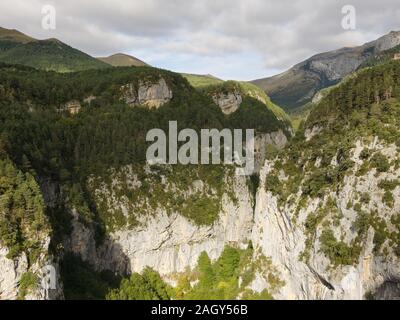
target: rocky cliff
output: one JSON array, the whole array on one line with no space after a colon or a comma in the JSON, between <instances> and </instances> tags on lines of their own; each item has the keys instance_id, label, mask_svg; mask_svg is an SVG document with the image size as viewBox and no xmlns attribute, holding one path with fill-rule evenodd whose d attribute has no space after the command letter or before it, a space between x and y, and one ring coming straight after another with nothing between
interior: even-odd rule
<instances>
[{"instance_id":1,"label":"rocky cliff","mask_svg":"<svg viewBox=\"0 0 400 320\"><path fill-rule=\"evenodd\" d=\"M172 99L173 95L171 90L166 83L165 79L161 78L157 81L140 81L137 87L133 84L128 84L121 87L121 99L125 101L128 105L135 106L140 105L144 105L150 108L159 108L159 107Z\"/></svg>"},{"instance_id":2,"label":"rocky cliff","mask_svg":"<svg viewBox=\"0 0 400 320\"><path fill-rule=\"evenodd\" d=\"M31 300L44 300L63 299L63 294L62 283L60 279L58 262L52 257L46 254L42 254L34 264L30 266L28 257L24 254L14 258L9 257L10 250L4 247L0 247L0 300L14 300L18 299ZM40 249L44 252L48 252L48 242Z\"/></svg>"},{"instance_id":3,"label":"rocky cliff","mask_svg":"<svg viewBox=\"0 0 400 320\"><path fill-rule=\"evenodd\" d=\"M394 146L381 143L376 139L368 143L358 141L351 152L351 159L356 163L337 191L326 190L320 198L310 199L301 205L301 193L295 194L291 200L284 203L266 187L274 170L275 162L267 160L260 172L260 182L255 198L252 197L247 179L243 177L236 177L231 182L233 187L223 195L218 217L211 226L198 226L178 211L169 212L164 208L158 208L149 216L141 217L137 227L120 229L112 232L107 240L100 246L96 247L94 230L86 227L75 217L71 237L65 246L98 269L109 270L123 274L142 271L147 265L159 272L166 280L171 275L195 268L199 256L204 250L213 261L218 258L226 245L243 248L251 241L256 252L261 252L263 256L268 257L284 285L273 295L277 299L364 299L369 297L391 299L399 296L400 263L396 252L397 248L391 244L390 237L381 241L383 229L393 233L395 238L398 231L396 224L400 203L395 199L393 206L382 203L382 182L395 181L400 177L400 169L393 169L385 173L378 173L377 169L371 169L360 175L359 171L365 162L359 159L363 149L373 150L388 156L392 161L399 156ZM122 206L122 210L129 214L131 209L118 198L116 189L107 191L103 189L98 196L112 198L114 207ZM270 286L267 278L256 275L249 287L259 293ZM327 252L324 236L329 228L333 235L330 246L339 246L339 251ZM205 185L200 181L194 181L188 194L195 194ZM360 220L364 212L370 214L374 222L364 222ZM393 189L393 198L399 199L400 186ZM129 177L132 187L137 183L136 177ZM339 165L333 156L332 166ZM236 195L236 199L229 198L231 192ZM364 199L366 193L371 196L368 201ZM309 224L313 221L312 232ZM281 177L285 181L284 172Z\"/></svg>"},{"instance_id":4,"label":"rocky cliff","mask_svg":"<svg viewBox=\"0 0 400 320\"><path fill-rule=\"evenodd\" d=\"M355 227L359 213L348 205L359 198L358 194L371 194L371 201L367 204L362 204L361 208L366 212L376 209L377 214L376 219L382 219L392 231L396 232L396 227L389 222L399 210L397 200L392 209L382 204L382 191L378 186L380 181L397 179L399 175L399 170L377 177L375 169L358 178L355 173L346 177L344 184L337 192L327 192L324 198L308 202L300 212L295 213L298 201L293 200L293 205L279 205L279 199L264 188L260 188L257 195L252 241L255 246L261 248L264 254L272 259L286 285L275 297L283 299L362 299L373 296L377 298L398 298L400 293L398 286L400 277L399 259L389 246L385 254L376 251L376 237L380 230L376 230L371 226L367 226L356 257L354 261L345 265L335 265L321 248L321 243L325 227L329 225L334 235L350 246L354 245L354 240L360 236L360 230ZM322 218L314 232L311 245L307 229L310 223L310 218L318 211L321 204L327 201L333 201L332 211ZM261 178L260 185L265 185L267 176L271 173L272 163L267 161L260 174ZM379 148L382 152L395 156L392 147L382 147L376 142L366 147L371 148ZM353 155L357 161L363 145L359 142L353 151ZM383 289L389 285L393 285L391 291ZM400 189L396 188L393 195L395 198ZM308 254L307 260L303 259L305 250ZM389 240L385 240L384 245L389 245Z\"/></svg>"},{"instance_id":5,"label":"rocky cliff","mask_svg":"<svg viewBox=\"0 0 400 320\"><path fill-rule=\"evenodd\" d=\"M253 199L249 191L245 177L231 177L232 188L223 193L217 219L211 225L197 225L177 210L170 211L160 205L150 214L138 217L138 227L123 227L110 233L109 237L100 247L96 247L94 230L84 226L75 218L73 222L73 228L71 236L67 244L71 251L77 254L100 270L106 269L121 273L141 272L147 265L164 275L185 271L186 268L194 268L201 253L205 250L213 260L218 258L225 246L231 244L240 247L246 246L250 237L253 217L252 204ZM106 190L102 189L100 197L106 192L110 198L114 198L113 206L120 207L128 216L135 214L123 198L118 198L115 190ZM204 183L200 180L195 180L189 190L186 197L200 196ZM137 180L132 175L127 181L133 186ZM180 193L175 185L170 187L177 191L176 197L179 197ZM230 194L235 194L235 199L231 198Z\"/></svg>"},{"instance_id":6,"label":"rocky cliff","mask_svg":"<svg viewBox=\"0 0 400 320\"><path fill-rule=\"evenodd\" d=\"M243 100L241 94L237 91L233 91L235 92L219 93L215 93L212 98L215 103L219 106L224 114L228 115L238 110Z\"/></svg>"},{"instance_id":7,"label":"rocky cliff","mask_svg":"<svg viewBox=\"0 0 400 320\"><path fill-rule=\"evenodd\" d=\"M103 72L113 78L103 86L115 89L102 96L95 89L70 95L50 107L48 112L0 104L7 136L7 148L0 144L0 272L0 298L62 298L65 274L57 270L71 253L80 257L70 270L73 278L79 262L87 263L83 278L106 271L119 276L143 271L148 265L168 280L182 273L196 273L195 267L203 251L211 258L209 265L218 261L225 247L246 248L246 259L241 267L245 274L230 273L235 281L246 284L233 297L245 297L247 287L258 292L267 291L282 299L336 299L399 298L400 196L399 128L400 124L400 70L395 61L360 73L327 93L292 139L284 113L258 92L253 95L239 85L243 101L237 110L229 115L223 115L210 97L195 90L179 76L167 72L126 69ZM176 116L186 124L201 127L211 123L214 127L256 128L257 171L250 177L235 176L233 166L213 165L144 165L143 152L146 146L143 140L148 128ZM81 101L90 96L96 97L91 106L82 103L82 109L77 115L54 113L55 108L69 101ZM143 105L171 98L171 87L174 95L167 105L156 111L111 104L122 97L123 102ZM238 87L235 82L212 89L227 94ZM43 282L49 269L56 289ZM18 78L21 88L30 85L23 82L29 75L24 74ZM15 77L14 70L5 70L1 76ZM46 103L46 94L34 103ZM234 253L226 260L242 258Z\"/></svg>"}]
</instances>

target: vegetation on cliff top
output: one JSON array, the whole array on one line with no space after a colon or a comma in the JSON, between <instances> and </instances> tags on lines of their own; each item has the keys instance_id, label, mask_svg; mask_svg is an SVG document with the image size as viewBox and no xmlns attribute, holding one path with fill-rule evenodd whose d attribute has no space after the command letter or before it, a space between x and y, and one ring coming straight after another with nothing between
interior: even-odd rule
<instances>
[{"instance_id":1,"label":"vegetation on cliff top","mask_svg":"<svg viewBox=\"0 0 400 320\"><path fill-rule=\"evenodd\" d=\"M141 175L148 145L144 138L150 129L161 128L168 132L168 120L178 121L178 129L191 128L198 130L205 128L251 128L261 121L254 110L259 108L268 113L270 127L261 124L265 131L274 131L283 124L260 102L250 100L248 106L230 118L226 118L210 97L195 89L181 76L172 72L148 67L122 67L63 74L42 71L22 66L0 64L0 134L6 150L17 167L25 172L27 166L35 178L43 178L59 184L62 197L56 207L49 209L48 214L54 231L53 242L61 241L64 233L69 233L69 211L76 208L82 221L89 223L95 221L100 235L124 226L134 226L138 217L125 217L116 209L113 216L106 215L106 207L96 199L93 188L88 184L89 177L97 177L108 180L110 168L120 169L131 164ZM211 171L217 175L190 174L187 167L180 176L189 184L188 177L201 180L210 189L200 197L181 198L175 193L165 194L158 183L153 184L155 189L154 204L160 199L160 204L179 212L198 224L212 224L218 217L222 199L224 175L220 174L222 167ZM174 94L172 100L155 111L144 107L130 107L121 100L121 86L130 83L137 89L142 82L157 82L162 77ZM135 194L128 187L119 194L129 195L128 199L149 198L145 183ZM79 114L70 114L64 108L69 101L77 101L81 107ZM171 178L181 172L177 168L170 173ZM184 191L188 186L181 186ZM199 171L207 171L205 167Z\"/></svg>"},{"instance_id":2,"label":"vegetation on cliff top","mask_svg":"<svg viewBox=\"0 0 400 320\"><path fill-rule=\"evenodd\" d=\"M0 244L5 246L9 249L8 258L14 258L22 253L26 254L29 263L34 263L41 253L43 253L43 248L46 237L50 231L49 223L45 213L44 201L39 187L33 176L28 172L25 173L17 169L9 159L5 158L0 159ZM5 150L0 150L1 153Z\"/></svg>"},{"instance_id":3,"label":"vegetation on cliff top","mask_svg":"<svg viewBox=\"0 0 400 320\"><path fill-rule=\"evenodd\" d=\"M386 145L394 144L399 150L400 144L400 78L400 65L397 61L373 68L361 71L354 77L333 89L328 94L310 113L309 117L296 136L278 157L273 170L267 177L265 188L277 196L280 207L292 208L291 220L295 224L301 210L305 208L310 199L320 199L320 207L308 216L304 225L308 239L306 249L302 257L307 260L309 251L316 241L316 228L322 227L321 249L331 260L334 265L356 263L360 252L360 246L366 234L365 227L351 243L345 243L340 239L336 239L329 229L332 224L340 220L340 214L334 201L330 201L328 196L340 193L344 178L348 175L362 176L375 169L377 175L391 171L400 165L398 161L389 161L387 157L376 150L368 149L360 154L359 159L363 163L359 165L354 162L353 153L356 142L360 141L368 145L376 137ZM379 231L385 229L378 223L372 223L373 219L368 222L374 228L377 234L384 235L387 242L395 251L400 246L398 229L393 235ZM385 192L384 202L389 210L393 203L390 190ZM360 201L368 201L367 197L360 195ZM315 136L310 135L312 131L317 132Z\"/></svg>"}]
</instances>

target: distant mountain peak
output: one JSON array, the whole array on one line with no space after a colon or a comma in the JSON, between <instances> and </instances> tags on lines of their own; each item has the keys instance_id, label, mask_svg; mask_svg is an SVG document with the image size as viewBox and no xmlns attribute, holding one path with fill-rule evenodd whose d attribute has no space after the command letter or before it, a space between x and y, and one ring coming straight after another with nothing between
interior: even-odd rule
<instances>
[{"instance_id":1,"label":"distant mountain peak","mask_svg":"<svg viewBox=\"0 0 400 320\"><path fill-rule=\"evenodd\" d=\"M264 90L271 97L272 101L284 108L287 111L294 110L309 102L319 90L335 84L358 69L362 64L372 57L382 52L393 48L400 45L400 31L393 31L375 40L360 46L352 47L347 47L327 52L317 54L306 60L302 61L283 73L272 77L251 81Z\"/></svg>"},{"instance_id":2,"label":"distant mountain peak","mask_svg":"<svg viewBox=\"0 0 400 320\"><path fill-rule=\"evenodd\" d=\"M37 40L15 29L9 29L1 27L0 28L0 40L4 40L21 43L26 43L34 41L36 41Z\"/></svg>"},{"instance_id":3,"label":"distant mountain peak","mask_svg":"<svg viewBox=\"0 0 400 320\"><path fill-rule=\"evenodd\" d=\"M70 46L55 38L40 40L32 38L16 30L12 29L0 28L0 62L12 64L20 64L29 66L40 69L62 72L66 72L79 71L83 70L105 68L110 66L92 57L81 51Z\"/></svg>"},{"instance_id":4,"label":"distant mountain peak","mask_svg":"<svg viewBox=\"0 0 400 320\"><path fill-rule=\"evenodd\" d=\"M123 53L117 53L111 55L107 57L98 57L97 59L110 65L115 66L148 66L148 64L137 58L127 54Z\"/></svg>"}]
</instances>

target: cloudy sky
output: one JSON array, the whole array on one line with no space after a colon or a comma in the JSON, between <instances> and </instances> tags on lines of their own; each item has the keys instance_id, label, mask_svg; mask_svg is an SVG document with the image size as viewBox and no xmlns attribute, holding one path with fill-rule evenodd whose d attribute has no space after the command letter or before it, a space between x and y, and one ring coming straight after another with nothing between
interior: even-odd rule
<instances>
[{"instance_id":1,"label":"cloudy sky","mask_svg":"<svg viewBox=\"0 0 400 320\"><path fill-rule=\"evenodd\" d=\"M215 75L224 79L234 79L249 80L275 74L316 53L335 49L345 46L359 45L376 38L392 30L400 30L400 0L253 0L52 0L0 0L0 26L17 29L34 37L41 39L54 37L94 56L103 56L118 52L131 54L155 66L176 71ZM56 9L56 30L46 30L42 28L42 6L51 3ZM356 30L344 30L342 26L342 9L343 5L353 5L356 10Z\"/></svg>"}]
</instances>

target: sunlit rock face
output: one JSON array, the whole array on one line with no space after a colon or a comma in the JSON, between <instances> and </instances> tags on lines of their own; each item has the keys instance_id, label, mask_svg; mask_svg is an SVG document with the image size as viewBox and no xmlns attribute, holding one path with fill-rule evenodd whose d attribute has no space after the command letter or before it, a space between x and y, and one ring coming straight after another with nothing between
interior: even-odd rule
<instances>
[{"instance_id":1,"label":"sunlit rock face","mask_svg":"<svg viewBox=\"0 0 400 320\"><path fill-rule=\"evenodd\" d=\"M158 108L172 99L173 95L172 90L168 86L164 78L160 78L158 82L142 81L139 82L138 87L133 84L128 84L121 87L121 99L131 106L135 106L142 105L149 107L150 109L154 108Z\"/></svg>"},{"instance_id":2,"label":"sunlit rock face","mask_svg":"<svg viewBox=\"0 0 400 320\"><path fill-rule=\"evenodd\" d=\"M163 275L179 272L184 272L186 268L195 268L198 258L203 251L207 252L211 259L217 259L227 244L242 248L246 247L251 234L253 215L253 200L248 187L247 177L241 176L234 176L231 190L235 196L234 201L227 193L222 196L221 207L218 218L212 225L206 226L197 225L177 212L170 213L160 208L148 215L142 217L139 226L134 228L123 228L112 233L101 246L96 247L94 229L83 225L78 218L78 213L75 213L72 223L73 229L70 239L64 244L66 248L80 256L99 270L112 270L121 274L142 271L147 265ZM194 194L204 187L204 182L196 179L188 189L190 194ZM134 186L137 182L137 178L132 175L128 184ZM127 214L132 214L127 206L122 209ZM110 198L115 199L115 194L107 193ZM125 205L116 201L115 206Z\"/></svg>"},{"instance_id":3,"label":"sunlit rock face","mask_svg":"<svg viewBox=\"0 0 400 320\"><path fill-rule=\"evenodd\" d=\"M296 206L296 195L290 203L279 203L277 197L265 189L266 179L273 170L274 161L267 161L260 172L260 187L257 194L252 237L253 247L261 249L265 256L271 257L273 264L279 271L285 285L275 297L281 299L342 299L359 300L368 298L379 299L399 299L400 259L395 247L391 247L388 240L384 241L385 250L379 253L376 249L376 232L372 226L368 226L366 233L361 242L360 254L353 265L334 265L321 249L321 237L325 224L330 223L329 227L336 238L351 246L352 241L359 235L354 225L359 213L348 204L358 198L358 194L370 194L370 202L360 204L364 212L376 212L376 218L386 223L389 231L397 232L390 222L400 210L400 203L396 200L391 208L382 202L382 191L379 187L380 181L395 180L400 176L400 168L394 168L378 176L375 169L368 171L362 176L355 174L363 162L358 157L364 148L378 150L392 160L399 157L396 146L382 144L376 139L366 145L359 140L352 150L352 159L356 163L353 173L346 176L340 190L328 191L323 197L309 200L305 206L299 211L297 219L293 219ZM308 262L302 256L307 246L307 235L306 224L308 216L318 211L321 204L330 198L340 216L334 216L329 212L324 220L316 229L310 248ZM400 188L398 186L393 192L394 198L399 199Z\"/></svg>"},{"instance_id":4,"label":"sunlit rock face","mask_svg":"<svg viewBox=\"0 0 400 320\"><path fill-rule=\"evenodd\" d=\"M243 100L242 95L238 92L230 92L226 93L220 92L221 93L216 93L212 96L213 100L221 109L224 114L228 115L237 111L241 104Z\"/></svg>"}]
</instances>

